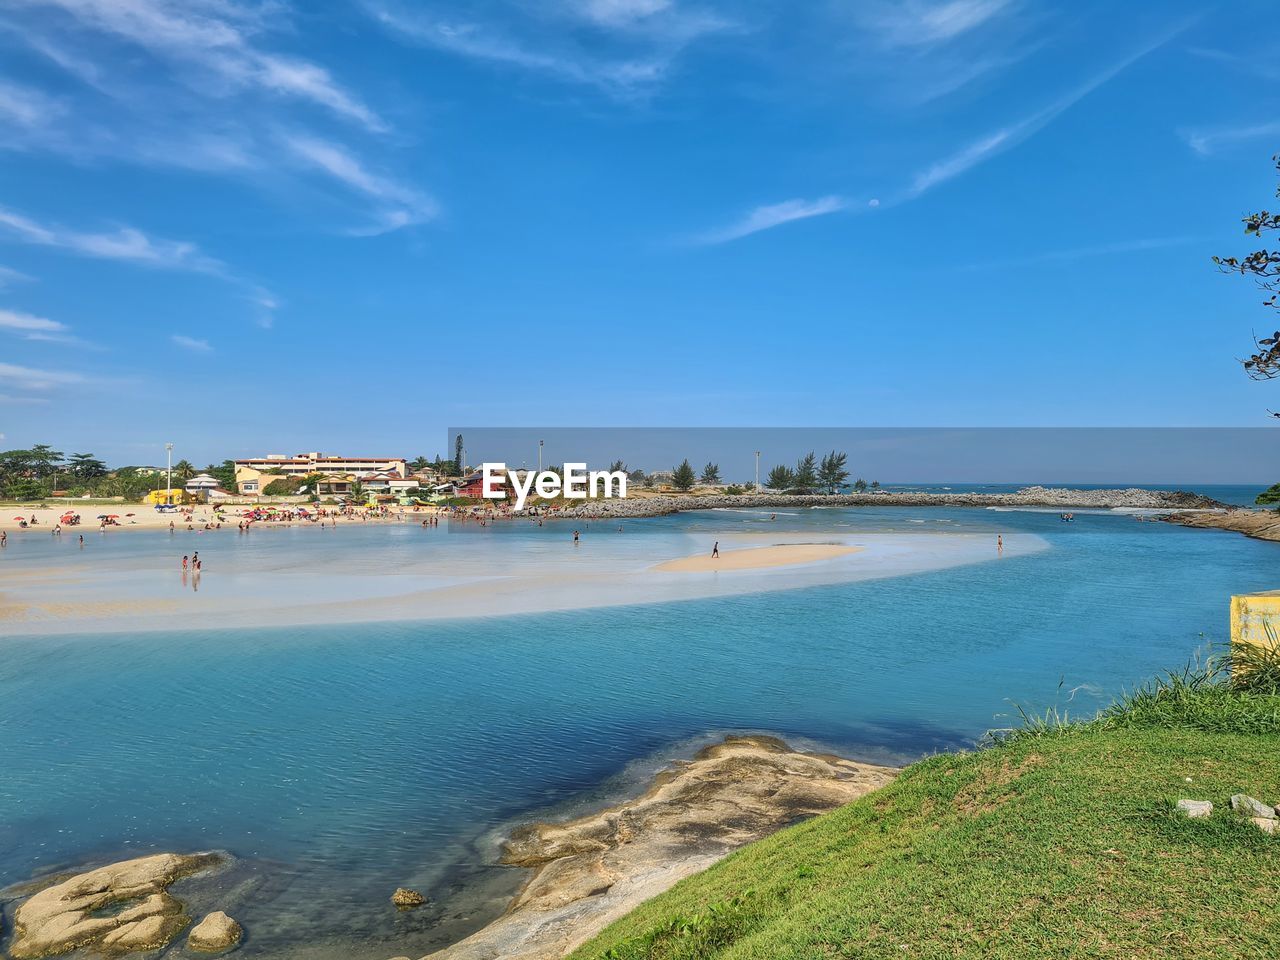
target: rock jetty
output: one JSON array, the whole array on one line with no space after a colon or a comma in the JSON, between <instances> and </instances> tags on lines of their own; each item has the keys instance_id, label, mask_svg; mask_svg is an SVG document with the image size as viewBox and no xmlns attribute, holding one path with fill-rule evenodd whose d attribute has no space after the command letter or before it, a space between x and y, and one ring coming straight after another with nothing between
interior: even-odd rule
<instances>
[{"instance_id":1,"label":"rock jetty","mask_svg":"<svg viewBox=\"0 0 1280 960\"><path fill-rule=\"evenodd\" d=\"M1064 509L1109 508L1164 510L1211 510L1223 508L1222 503L1192 492L1151 491L1137 488L1098 490L1084 490L1031 486L1012 493L878 493L823 495L756 494L732 495L686 495L632 496L624 499L592 500L564 510L561 515L588 519L650 517L692 510L728 508L764 509L825 506L830 507L875 506L938 507L1047 507Z\"/></svg>"},{"instance_id":2,"label":"rock jetty","mask_svg":"<svg viewBox=\"0 0 1280 960\"><path fill-rule=\"evenodd\" d=\"M220 864L223 858L217 854L182 855L163 853L111 864L64 879L36 892L17 908L14 918L15 932L9 955L16 960L49 957L88 947L105 954L121 954L159 949L169 944L191 920L184 914L182 904L168 893L168 887L178 879Z\"/></svg>"},{"instance_id":3,"label":"rock jetty","mask_svg":"<svg viewBox=\"0 0 1280 960\"><path fill-rule=\"evenodd\" d=\"M896 769L859 763L838 757L793 751L783 741L763 736L730 737L659 774L647 791L635 799L565 823L540 823L518 829L504 845L503 862L536 870L503 917L459 943L431 955L430 960L550 960L564 956L613 921L683 878L710 866L731 851L801 819L841 806L891 781Z\"/></svg>"},{"instance_id":4,"label":"rock jetty","mask_svg":"<svg viewBox=\"0 0 1280 960\"><path fill-rule=\"evenodd\" d=\"M1224 511L1175 513L1161 518L1168 522L1191 527L1232 531L1260 540L1280 541L1280 512L1275 511L1244 509L1230 509Z\"/></svg>"}]
</instances>

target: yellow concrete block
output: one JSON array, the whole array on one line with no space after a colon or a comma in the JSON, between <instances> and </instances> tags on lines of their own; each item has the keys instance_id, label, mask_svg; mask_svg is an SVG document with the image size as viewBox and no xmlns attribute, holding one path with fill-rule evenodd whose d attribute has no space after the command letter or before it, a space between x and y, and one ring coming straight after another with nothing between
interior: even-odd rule
<instances>
[{"instance_id":1,"label":"yellow concrete block","mask_svg":"<svg viewBox=\"0 0 1280 960\"><path fill-rule=\"evenodd\" d=\"M1233 644L1250 644L1265 648L1280 646L1276 641L1280 634L1280 590L1252 594L1232 596L1231 601L1231 640Z\"/></svg>"}]
</instances>

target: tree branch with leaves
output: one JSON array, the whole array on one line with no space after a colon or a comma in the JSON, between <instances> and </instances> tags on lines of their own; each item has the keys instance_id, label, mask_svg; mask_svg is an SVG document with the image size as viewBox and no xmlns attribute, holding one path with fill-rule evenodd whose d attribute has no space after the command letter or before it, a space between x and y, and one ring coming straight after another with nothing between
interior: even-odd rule
<instances>
[{"instance_id":1,"label":"tree branch with leaves","mask_svg":"<svg viewBox=\"0 0 1280 960\"><path fill-rule=\"evenodd\" d=\"M1264 293L1263 305L1273 309L1280 309L1280 250L1269 250L1264 248L1240 257L1214 257L1213 261L1223 273L1236 273L1253 278ZM1268 380L1280 377L1280 329L1265 338L1255 338L1255 353L1241 361L1246 373L1254 380ZM1261 237L1263 233L1280 230L1280 214L1264 210L1246 216L1242 220L1247 236ZM1280 153L1272 158L1280 173ZM1280 185L1276 195L1280 198Z\"/></svg>"}]
</instances>

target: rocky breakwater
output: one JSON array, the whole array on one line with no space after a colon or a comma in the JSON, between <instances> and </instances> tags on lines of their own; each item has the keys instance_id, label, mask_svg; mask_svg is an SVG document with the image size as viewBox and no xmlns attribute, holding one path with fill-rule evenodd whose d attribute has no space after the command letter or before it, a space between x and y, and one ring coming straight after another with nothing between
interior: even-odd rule
<instances>
[{"instance_id":1,"label":"rocky breakwater","mask_svg":"<svg viewBox=\"0 0 1280 960\"><path fill-rule=\"evenodd\" d=\"M1174 513L1161 518L1167 522L1197 528L1225 530L1240 533L1253 538L1280 542L1280 512L1272 510L1229 509L1214 511Z\"/></svg>"},{"instance_id":2,"label":"rocky breakwater","mask_svg":"<svg viewBox=\"0 0 1280 960\"><path fill-rule=\"evenodd\" d=\"M431 956L429 960L549 960L562 957L614 921L683 878L708 867L733 850L797 821L843 805L891 781L898 771L830 756L794 751L777 739L760 736L731 737L660 773L646 792L632 800L565 823L540 823L518 829L504 845L503 862L536 871L503 916L474 935Z\"/></svg>"},{"instance_id":3,"label":"rocky breakwater","mask_svg":"<svg viewBox=\"0 0 1280 960\"><path fill-rule=\"evenodd\" d=\"M161 949L169 944L190 921L181 903L167 891L175 881L221 864L225 858L213 853L186 855L163 853L120 862L61 879L35 892L17 908L14 918L15 931L9 954L15 960L27 960L58 955L88 947L101 954L116 955Z\"/></svg>"},{"instance_id":4,"label":"rocky breakwater","mask_svg":"<svg viewBox=\"0 0 1280 960\"><path fill-rule=\"evenodd\" d=\"M692 510L732 508L764 509L824 506L828 507L889 506L920 507L1046 507L1065 509L1085 509L1213 510L1224 507L1218 501L1190 492L1152 491L1138 488L1085 490L1031 486L1012 493L880 493L819 495L761 494L729 495L668 495L592 500L566 510L561 515L588 519L646 517Z\"/></svg>"}]
</instances>

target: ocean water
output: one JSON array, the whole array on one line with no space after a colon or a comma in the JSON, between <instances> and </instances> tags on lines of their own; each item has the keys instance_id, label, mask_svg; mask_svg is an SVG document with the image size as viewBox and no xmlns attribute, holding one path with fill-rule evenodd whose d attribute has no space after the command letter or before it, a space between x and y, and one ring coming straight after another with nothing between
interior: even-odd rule
<instances>
[{"instance_id":1,"label":"ocean water","mask_svg":"<svg viewBox=\"0 0 1280 960\"><path fill-rule=\"evenodd\" d=\"M233 870L185 890L194 910L225 908L249 929L243 957L366 958L421 955L481 923L519 883L520 873L492 866L493 839L515 821L573 807L626 788L661 763L727 731L755 730L877 761L904 762L931 752L970 746L990 728L1011 725L1015 702L1035 711L1053 703L1088 716L1120 690L1227 638L1229 594L1280 587L1280 547L1222 532L1191 530L1120 515L1078 513L1074 524L1035 511L820 509L779 516L777 529L799 534L908 529L1043 538L1049 549L929 572L784 590L584 610L453 620L59 636L8 636L0 639L0 886L58 869L156 850L225 849L238 858ZM724 516L718 511L647 520L656 532L690 541L757 518ZM328 569L324 553L391 532L280 532L282 543L303 543L320 569ZM538 536L508 527L505 535L445 537L436 549L488 550L499 567L507 539ZM417 887L434 899L424 911L396 914L387 899L398 885ZM155 548L155 534L130 534L111 541L116 563Z\"/></svg>"}]
</instances>

